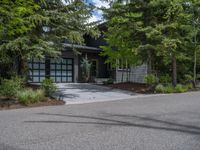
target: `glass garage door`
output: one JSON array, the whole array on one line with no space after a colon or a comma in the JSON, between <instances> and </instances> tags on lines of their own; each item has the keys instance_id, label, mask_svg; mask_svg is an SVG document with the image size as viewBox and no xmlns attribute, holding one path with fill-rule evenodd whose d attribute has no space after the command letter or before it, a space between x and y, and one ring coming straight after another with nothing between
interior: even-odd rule
<instances>
[{"instance_id":1,"label":"glass garage door","mask_svg":"<svg viewBox=\"0 0 200 150\"><path fill-rule=\"evenodd\" d=\"M62 83L69 82L73 82L73 59L69 58L56 59L50 58L46 58L48 59L34 59L29 62L29 82L32 82L37 83L41 82L46 78L50 78L54 80L52 81L59 83L64 82Z\"/></svg>"},{"instance_id":2,"label":"glass garage door","mask_svg":"<svg viewBox=\"0 0 200 150\"><path fill-rule=\"evenodd\" d=\"M44 81L45 77L45 70L46 72L45 64L45 60L43 59L33 59L33 60L29 62L29 81L32 82L37 82L35 83L40 82L42 82L43 79Z\"/></svg>"},{"instance_id":3,"label":"glass garage door","mask_svg":"<svg viewBox=\"0 0 200 150\"><path fill-rule=\"evenodd\" d=\"M50 78L54 80L53 81L58 83L63 82L73 82L73 59L68 58L56 59L51 58L50 61Z\"/></svg>"}]
</instances>

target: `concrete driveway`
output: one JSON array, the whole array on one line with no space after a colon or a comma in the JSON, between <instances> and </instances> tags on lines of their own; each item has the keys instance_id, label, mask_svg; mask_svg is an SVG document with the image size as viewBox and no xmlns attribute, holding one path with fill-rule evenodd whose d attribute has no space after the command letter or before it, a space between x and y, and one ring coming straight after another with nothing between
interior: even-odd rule
<instances>
[{"instance_id":1,"label":"concrete driveway","mask_svg":"<svg viewBox=\"0 0 200 150\"><path fill-rule=\"evenodd\" d=\"M55 93L58 98L61 94L63 100L68 104L86 103L91 102L107 101L123 99L127 99L132 98L136 96L140 96L140 94L137 94L132 92L115 89L112 89L108 87L104 86L97 85L86 83L59 83L61 84L57 84L59 92Z\"/></svg>"},{"instance_id":2,"label":"concrete driveway","mask_svg":"<svg viewBox=\"0 0 200 150\"><path fill-rule=\"evenodd\" d=\"M114 101L76 105L68 105L47 107L0 111L0 150L200 150L200 93L187 93L185 94L178 94L162 96L149 97L125 100Z\"/></svg>"}]
</instances>

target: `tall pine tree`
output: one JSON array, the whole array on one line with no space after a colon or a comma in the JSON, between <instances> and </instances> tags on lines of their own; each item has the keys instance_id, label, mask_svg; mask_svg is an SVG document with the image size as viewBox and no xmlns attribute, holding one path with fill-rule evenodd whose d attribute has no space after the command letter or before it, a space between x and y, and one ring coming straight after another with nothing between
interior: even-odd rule
<instances>
[{"instance_id":1,"label":"tall pine tree","mask_svg":"<svg viewBox=\"0 0 200 150\"><path fill-rule=\"evenodd\" d=\"M4 0L0 2L0 10L1 14L0 25L0 57L1 63L9 63L12 67L17 59L19 63L18 70L18 74L22 75L26 72L28 60L33 57L37 57L42 58L46 55L54 56L58 56L63 48L63 42L67 41L73 44L74 43L83 44L84 42L83 35L88 34L95 36L97 35L94 25L94 23L89 23L88 20L91 16L91 14L93 7L84 3L83 1L79 0L66 1L65 3L61 0L20 0L10 1Z\"/></svg>"}]
</instances>

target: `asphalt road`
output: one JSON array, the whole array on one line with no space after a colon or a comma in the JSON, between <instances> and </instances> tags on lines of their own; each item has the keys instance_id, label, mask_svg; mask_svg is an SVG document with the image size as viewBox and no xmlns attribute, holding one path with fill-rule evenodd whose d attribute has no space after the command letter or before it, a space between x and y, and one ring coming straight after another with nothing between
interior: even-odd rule
<instances>
[{"instance_id":1,"label":"asphalt road","mask_svg":"<svg viewBox=\"0 0 200 150\"><path fill-rule=\"evenodd\" d=\"M200 150L200 93L189 93L185 94L179 94L171 95L140 98L129 100L121 100L117 101L96 103L76 105L71 105L47 107L1 111L0 112L0 150Z\"/></svg>"}]
</instances>

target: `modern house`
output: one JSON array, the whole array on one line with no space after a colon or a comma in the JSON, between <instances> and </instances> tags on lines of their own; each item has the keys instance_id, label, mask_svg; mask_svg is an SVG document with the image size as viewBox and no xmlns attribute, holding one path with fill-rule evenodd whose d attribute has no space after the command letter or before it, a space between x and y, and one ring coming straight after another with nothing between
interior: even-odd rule
<instances>
[{"instance_id":1,"label":"modern house","mask_svg":"<svg viewBox=\"0 0 200 150\"><path fill-rule=\"evenodd\" d=\"M72 48L72 44L66 44L68 43L63 44L63 49L62 53L61 58L58 59L47 57L43 60L35 59L29 62L29 82L33 82L36 83L40 82L46 78L52 79L57 83L65 83L78 82L82 82L81 63L82 59L87 56L92 64L91 71L91 76L94 82L99 82L104 81L110 78L114 79L115 82L121 82L123 77L123 81L143 82L144 77L147 73L147 66L145 65L135 67L131 67L125 71L121 68L112 69L109 65L105 63L106 58L99 55L102 51L100 47L101 46L106 44L102 36L97 39L92 38L89 36L85 36L85 45L73 45L73 47L77 49L80 53L78 55L73 52Z\"/></svg>"}]
</instances>

